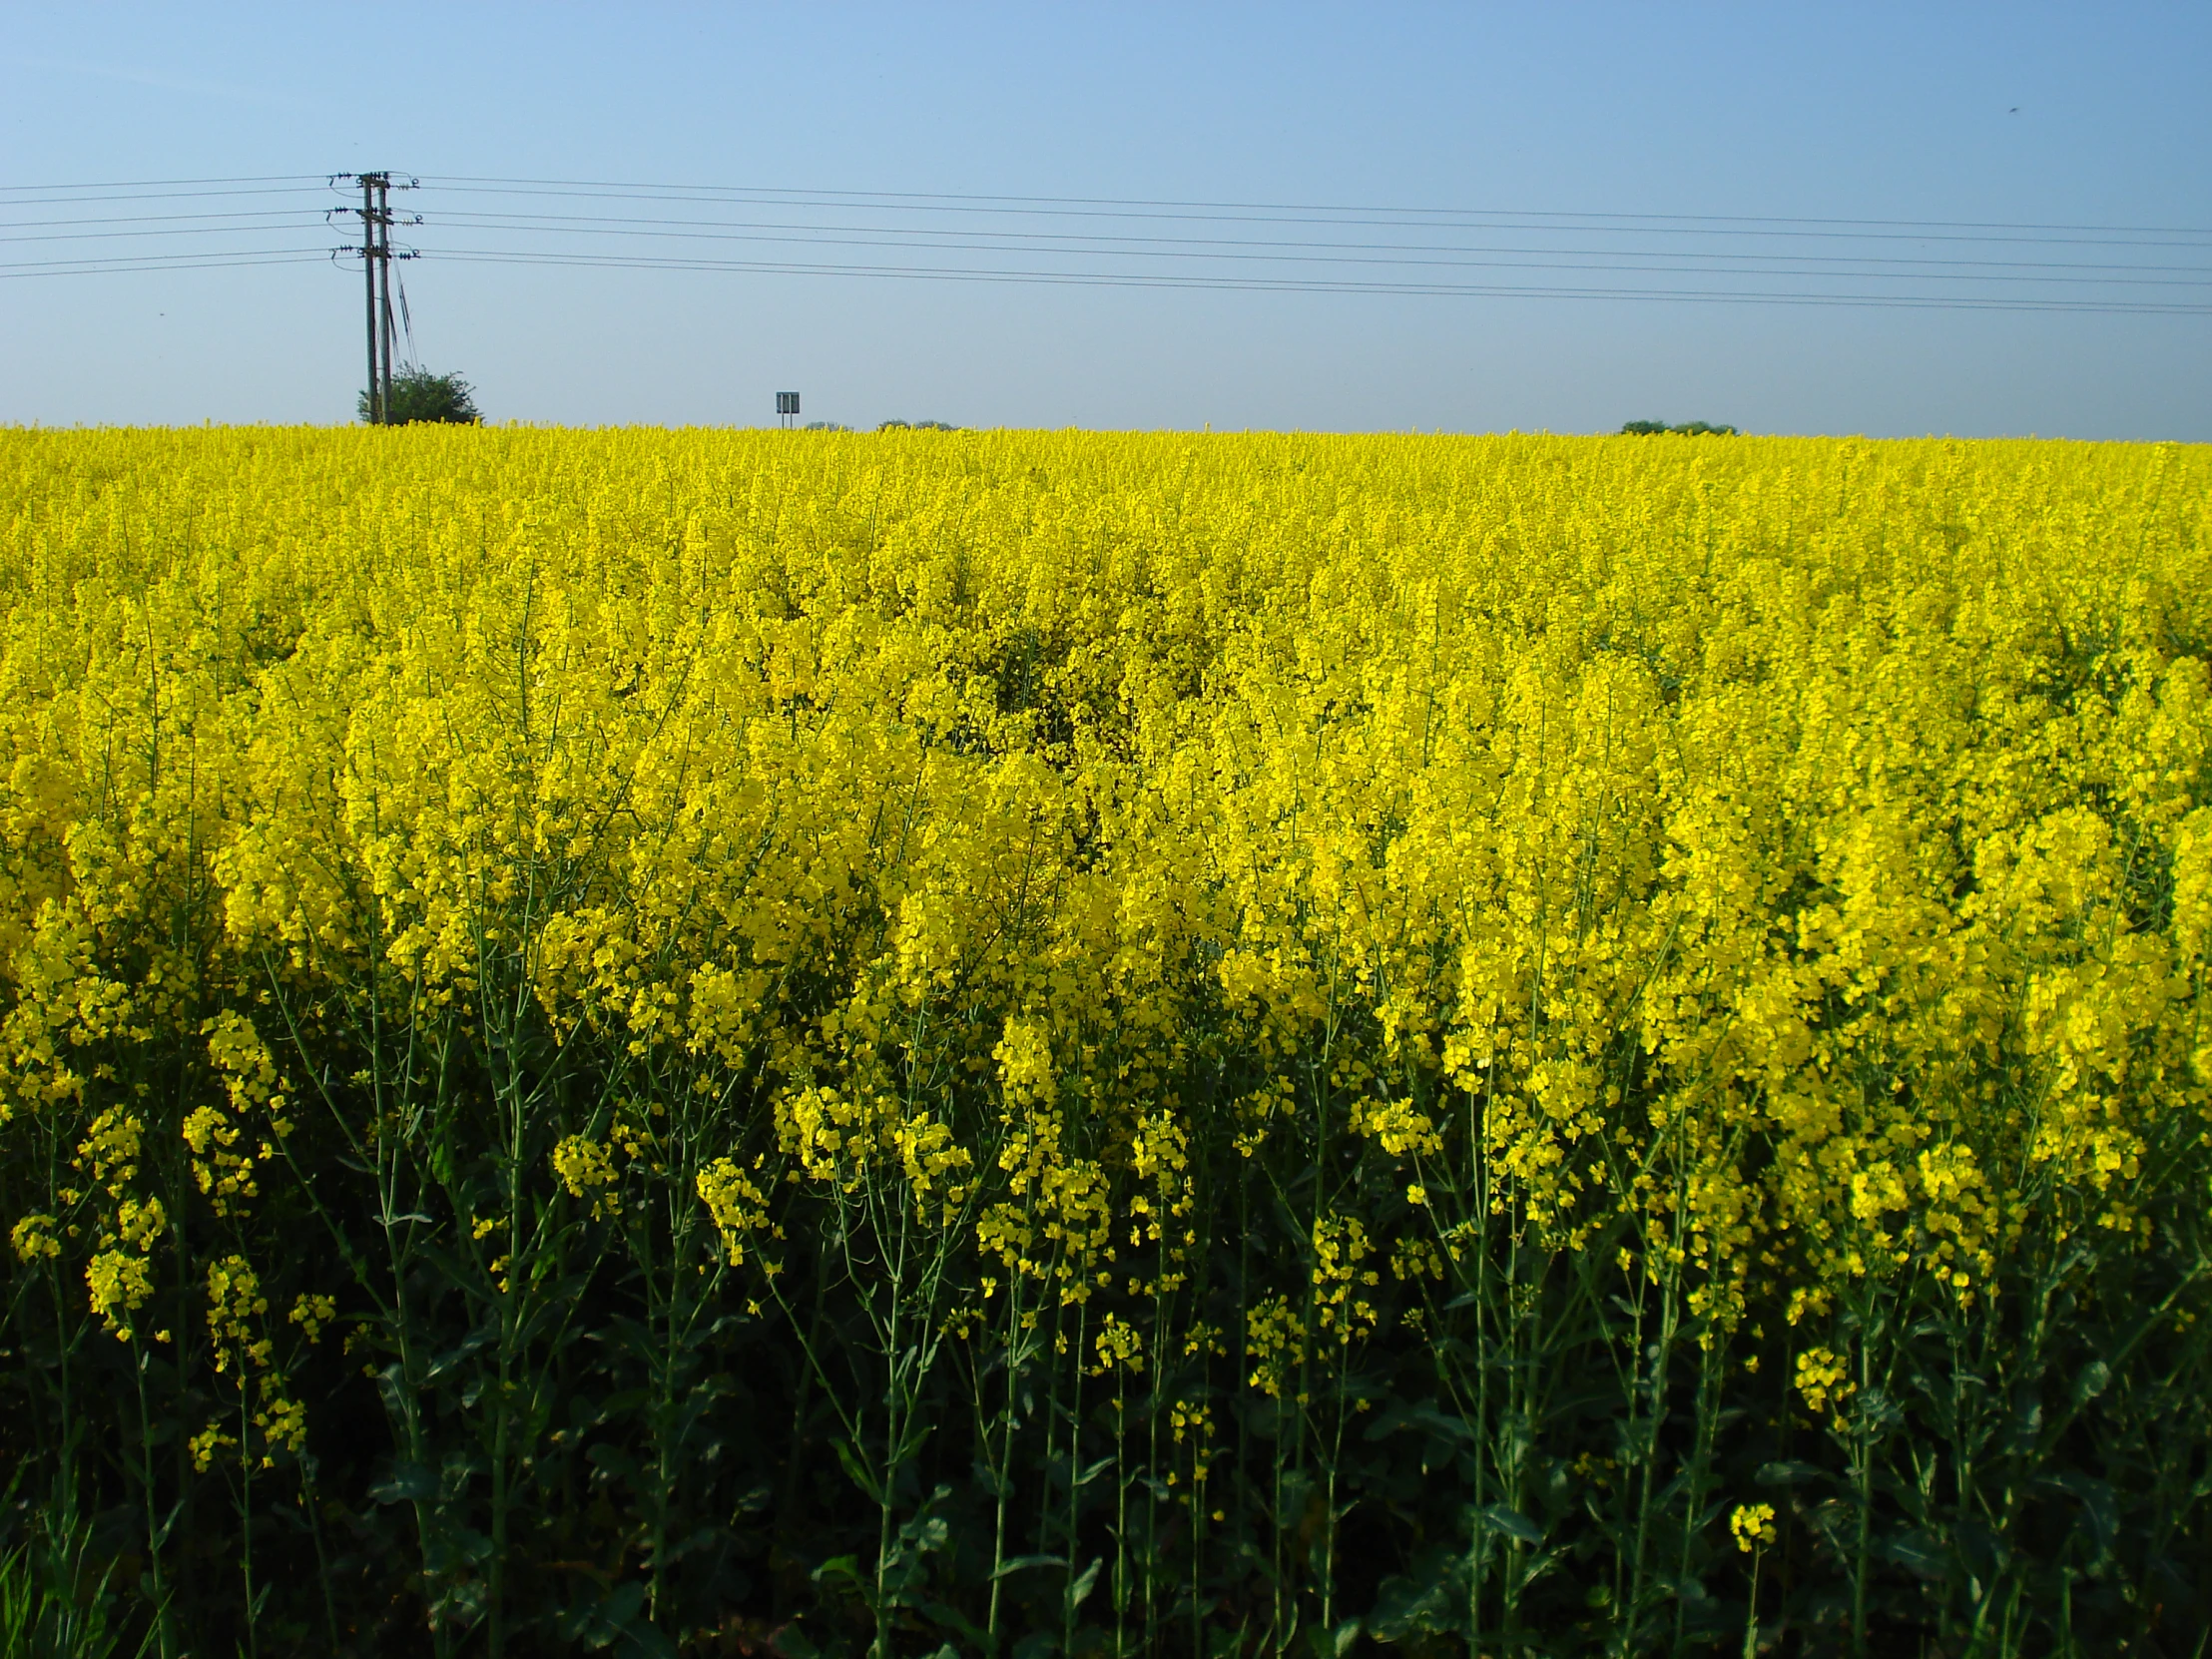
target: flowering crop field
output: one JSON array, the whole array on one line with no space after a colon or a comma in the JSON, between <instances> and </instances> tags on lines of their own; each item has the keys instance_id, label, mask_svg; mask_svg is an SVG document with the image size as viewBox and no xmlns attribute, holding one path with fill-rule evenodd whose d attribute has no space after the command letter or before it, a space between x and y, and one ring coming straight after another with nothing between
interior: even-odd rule
<instances>
[{"instance_id":1,"label":"flowering crop field","mask_svg":"<svg viewBox=\"0 0 2212 1659\"><path fill-rule=\"evenodd\" d=\"M0 1165L7 1609L163 1653L958 1655L2198 1654L2212 1615L2212 449L2024 442L484 430L0 431Z\"/></svg>"}]
</instances>

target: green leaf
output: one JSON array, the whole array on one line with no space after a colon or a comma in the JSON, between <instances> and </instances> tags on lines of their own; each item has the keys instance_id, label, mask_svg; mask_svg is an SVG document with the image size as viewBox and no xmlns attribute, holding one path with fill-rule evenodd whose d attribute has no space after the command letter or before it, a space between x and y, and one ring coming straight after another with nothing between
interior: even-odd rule
<instances>
[{"instance_id":1,"label":"green leaf","mask_svg":"<svg viewBox=\"0 0 2212 1659\"><path fill-rule=\"evenodd\" d=\"M1817 1478L1822 1472L1813 1465L1799 1461L1771 1461L1760 1466L1754 1476L1757 1483L1764 1485L1788 1485L1800 1483Z\"/></svg>"},{"instance_id":2,"label":"green leaf","mask_svg":"<svg viewBox=\"0 0 2212 1659\"><path fill-rule=\"evenodd\" d=\"M2112 1487L2106 1482L2078 1471L2069 1470L2054 1476L2044 1476L2038 1481L2040 1485L2062 1491L2076 1499L2082 1505L2082 1516L2092 1534L2099 1559L2109 1556L2116 1540L2118 1528L2117 1507Z\"/></svg>"},{"instance_id":3,"label":"green leaf","mask_svg":"<svg viewBox=\"0 0 2212 1659\"><path fill-rule=\"evenodd\" d=\"M1357 1617L1343 1622L1333 1631L1318 1625L1308 1627L1305 1632L1306 1641L1315 1659L1341 1659L1349 1653L1358 1639L1362 1629L1362 1622Z\"/></svg>"},{"instance_id":4,"label":"green leaf","mask_svg":"<svg viewBox=\"0 0 2212 1659\"><path fill-rule=\"evenodd\" d=\"M379 1504L430 1501L438 1496L438 1481L433 1471L412 1462L396 1462L386 1479L373 1483L368 1489L368 1495Z\"/></svg>"},{"instance_id":5,"label":"green leaf","mask_svg":"<svg viewBox=\"0 0 2212 1659\"><path fill-rule=\"evenodd\" d=\"M1082 1487L1114 1465L1115 1458L1105 1457L1097 1460L1077 1475L1075 1483L1078 1488Z\"/></svg>"},{"instance_id":6,"label":"green leaf","mask_svg":"<svg viewBox=\"0 0 2212 1659\"><path fill-rule=\"evenodd\" d=\"M831 1446L846 1474L871 1502L880 1505L883 1501L879 1485L868 1471L859 1453L841 1436L830 1441Z\"/></svg>"},{"instance_id":7,"label":"green leaf","mask_svg":"<svg viewBox=\"0 0 2212 1659\"><path fill-rule=\"evenodd\" d=\"M424 1372L425 1381L434 1381L458 1368L477 1353L497 1340L499 1334L496 1326L486 1325L469 1334L460 1344L434 1357Z\"/></svg>"},{"instance_id":8,"label":"green leaf","mask_svg":"<svg viewBox=\"0 0 2212 1659\"><path fill-rule=\"evenodd\" d=\"M641 1580L632 1580L617 1587L595 1610L597 1624L604 1630L604 1634L595 1631L586 1639L592 1647L601 1648L611 1645L622 1626L635 1617L642 1607L646 1586Z\"/></svg>"},{"instance_id":9,"label":"green leaf","mask_svg":"<svg viewBox=\"0 0 2212 1659\"><path fill-rule=\"evenodd\" d=\"M1492 1504L1483 1506L1475 1512L1478 1522L1488 1529L1505 1534L1522 1543L1533 1547L1542 1543L1543 1533L1529 1519L1507 1505Z\"/></svg>"},{"instance_id":10,"label":"green leaf","mask_svg":"<svg viewBox=\"0 0 2212 1659\"><path fill-rule=\"evenodd\" d=\"M1066 1593L1066 1605L1070 1612L1078 1608L1095 1587L1103 1562L1103 1557L1096 1557L1068 1587Z\"/></svg>"},{"instance_id":11,"label":"green leaf","mask_svg":"<svg viewBox=\"0 0 2212 1659\"><path fill-rule=\"evenodd\" d=\"M1949 1565L1948 1559L1934 1535L1923 1529L1898 1534L1883 1545L1882 1553L1923 1579L1936 1581L1944 1577Z\"/></svg>"},{"instance_id":12,"label":"green leaf","mask_svg":"<svg viewBox=\"0 0 2212 1659\"><path fill-rule=\"evenodd\" d=\"M973 1624L955 1609L941 1602L927 1602L920 1605L921 1614L940 1628L955 1631L967 1641L970 1652L983 1653L991 1651L991 1643L987 1633ZM949 1642L946 1649L951 1650Z\"/></svg>"},{"instance_id":13,"label":"green leaf","mask_svg":"<svg viewBox=\"0 0 2212 1659\"><path fill-rule=\"evenodd\" d=\"M1056 1555L1036 1554L1011 1558L1003 1562L992 1574L992 1578L1002 1578L1015 1572L1033 1567L1048 1566L1066 1568L1070 1565L1066 1557Z\"/></svg>"},{"instance_id":14,"label":"green leaf","mask_svg":"<svg viewBox=\"0 0 2212 1659\"><path fill-rule=\"evenodd\" d=\"M635 1482L638 1472L634 1459L620 1447L610 1442L601 1441L591 1444L585 1451L586 1460L613 1478Z\"/></svg>"},{"instance_id":15,"label":"green leaf","mask_svg":"<svg viewBox=\"0 0 2212 1659\"><path fill-rule=\"evenodd\" d=\"M1395 1643L1417 1633L1440 1633L1456 1629L1466 1598L1467 1558L1463 1552L1439 1544L1420 1553L1406 1574L1386 1577L1379 1589L1377 1601L1366 1622L1367 1633L1379 1642Z\"/></svg>"},{"instance_id":16,"label":"green leaf","mask_svg":"<svg viewBox=\"0 0 2212 1659\"><path fill-rule=\"evenodd\" d=\"M594 1651L614 1650L633 1659L676 1659L671 1642L642 1618L646 1586L640 1579L623 1583L597 1602L569 1609L553 1621L555 1631L566 1640Z\"/></svg>"},{"instance_id":17,"label":"green leaf","mask_svg":"<svg viewBox=\"0 0 2212 1659\"><path fill-rule=\"evenodd\" d=\"M1365 1437L1373 1442L1402 1429L1417 1429L1445 1440L1471 1442L1478 1438L1473 1428L1463 1418L1441 1412L1431 1404L1423 1403L1416 1406L1387 1406L1366 1430Z\"/></svg>"},{"instance_id":18,"label":"green leaf","mask_svg":"<svg viewBox=\"0 0 2212 1659\"><path fill-rule=\"evenodd\" d=\"M2100 1359L2091 1361L2077 1376L2072 1390L2073 1403L2078 1407L2101 1392L2110 1384L2111 1373L2108 1364Z\"/></svg>"}]
</instances>

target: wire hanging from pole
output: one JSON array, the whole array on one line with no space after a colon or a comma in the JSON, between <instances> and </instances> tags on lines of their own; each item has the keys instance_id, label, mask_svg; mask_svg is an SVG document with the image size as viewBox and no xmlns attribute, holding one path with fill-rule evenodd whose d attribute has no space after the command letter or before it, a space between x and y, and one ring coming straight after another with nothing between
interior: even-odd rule
<instances>
[{"instance_id":1,"label":"wire hanging from pole","mask_svg":"<svg viewBox=\"0 0 2212 1659\"><path fill-rule=\"evenodd\" d=\"M386 424L393 422L394 338L395 333L392 297L392 263L391 228L392 220L388 197L388 176L379 176L377 188L380 277L379 306L383 380L382 387Z\"/></svg>"},{"instance_id":2,"label":"wire hanging from pole","mask_svg":"<svg viewBox=\"0 0 2212 1659\"><path fill-rule=\"evenodd\" d=\"M397 302L402 333L406 344L406 366L412 370L420 370L421 364L411 324L411 315L405 290L403 274L395 273L394 279L397 286Z\"/></svg>"}]
</instances>

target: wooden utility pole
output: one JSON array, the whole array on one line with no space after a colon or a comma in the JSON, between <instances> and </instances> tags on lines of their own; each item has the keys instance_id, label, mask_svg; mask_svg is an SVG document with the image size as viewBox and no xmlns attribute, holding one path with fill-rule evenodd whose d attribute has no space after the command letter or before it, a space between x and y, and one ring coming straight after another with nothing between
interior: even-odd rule
<instances>
[{"instance_id":1,"label":"wooden utility pole","mask_svg":"<svg viewBox=\"0 0 2212 1659\"><path fill-rule=\"evenodd\" d=\"M393 332L391 217L388 198L389 174L379 174L376 179L377 215L380 249L377 263L380 278L381 368L382 372L381 401L385 423L390 423L392 411L394 336Z\"/></svg>"},{"instance_id":2,"label":"wooden utility pole","mask_svg":"<svg viewBox=\"0 0 2212 1659\"><path fill-rule=\"evenodd\" d=\"M360 215L363 237L361 249L366 304L368 421L372 424L384 424L388 406L380 372L376 275L379 247L376 226L379 215L374 193L383 176L364 173L359 177L362 193Z\"/></svg>"},{"instance_id":3,"label":"wooden utility pole","mask_svg":"<svg viewBox=\"0 0 2212 1659\"><path fill-rule=\"evenodd\" d=\"M392 420L394 361L394 327L391 263L395 258L412 258L412 253L395 253L390 236L394 218L389 205L392 175L382 172L346 176L359 182L362 205L356 210L361 222L362 239L356 250L363 261L367 370L367 418L371 424L389 424ZM399 189L413 188L411 181L401 181Z\"/></svg>"}]
</instances>

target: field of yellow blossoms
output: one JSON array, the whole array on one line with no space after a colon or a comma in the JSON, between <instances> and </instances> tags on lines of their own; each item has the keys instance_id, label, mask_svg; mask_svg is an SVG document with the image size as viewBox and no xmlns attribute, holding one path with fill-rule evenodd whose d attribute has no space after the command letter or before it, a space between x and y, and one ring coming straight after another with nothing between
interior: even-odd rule
<instances>
[{"instance_id":1,"label":"field of yellow blossoms","mask_svg":"<svg viewBox=\"0 0 2212 1659\"><path fill-rule=\"evenodd\" d=\"M2035 442L487 430L0 431L0 1613L74 1651L191 1655L2200 1655L2212 1610L2212 449Z\"/></svg>"}]
</instances>

